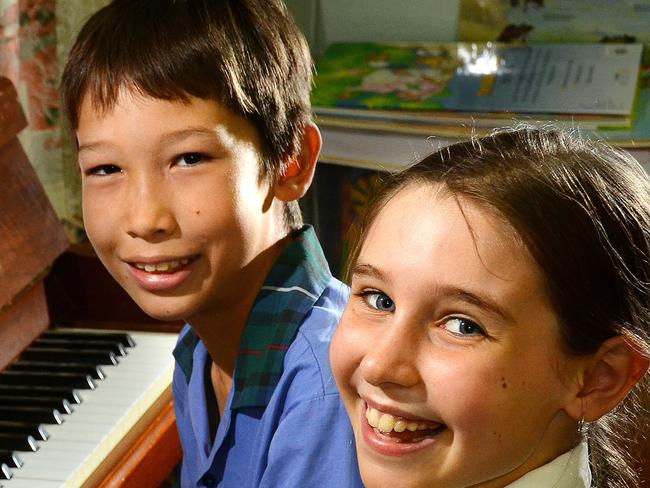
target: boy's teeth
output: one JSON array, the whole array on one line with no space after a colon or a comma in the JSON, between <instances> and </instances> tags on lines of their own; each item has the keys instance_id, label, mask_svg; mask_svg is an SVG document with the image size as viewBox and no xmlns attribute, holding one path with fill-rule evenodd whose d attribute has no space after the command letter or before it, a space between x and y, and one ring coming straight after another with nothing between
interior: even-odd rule
<instances>
[{"instance_id":1,"label":"boy's teeth","mask_svg":"<svg viewBox=\"0 0 650 488\"><path fill-rule=\"evenodd\" d=\"M156 264L148 263L135 263L135 267L136 267L147 272L172 272L181 266L188 264L189 260L188 258L185 258L181 260L175 260L167 262L155 263Z\"/></svg>"},{"instance_id":2,"label":"boy's teeth","mask_svg":"<svg viewBox=\"0 0 650 488\"><path fill-rule=\"evenodd\" d=\"M392 415L387 413L383 413L371 407L367 407L366 414L366 418L370 426L377 429L383 433L389 433L393 431L399 433L403 432L407 430L414 432L418 430L436 429L440 425L438 424L425 422L409 421Z\"/></svg>"}]
</instances>

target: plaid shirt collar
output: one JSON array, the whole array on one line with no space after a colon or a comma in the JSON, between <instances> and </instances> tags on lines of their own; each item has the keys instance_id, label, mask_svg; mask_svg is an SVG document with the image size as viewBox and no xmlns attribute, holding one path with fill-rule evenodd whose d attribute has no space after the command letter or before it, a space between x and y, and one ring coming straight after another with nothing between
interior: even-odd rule
<instances>
[{"instance_id":1,"label":"plaid shirt collar","mask_svg":"<svg viewBox=\"0 0 650 488\"><path fill-rule=\"evenodd\" d=\"M299 327L326 287L331 278L331 274L312 226L305 226L285 248L269 273L257 296L243 333L235 369L231 409L266 406L282 374L285 354L295 337ZM193 353L200 339L191 328L174 349L174 355L188 382L191 377L193 364Z\"/></svg>"}]
</instances>

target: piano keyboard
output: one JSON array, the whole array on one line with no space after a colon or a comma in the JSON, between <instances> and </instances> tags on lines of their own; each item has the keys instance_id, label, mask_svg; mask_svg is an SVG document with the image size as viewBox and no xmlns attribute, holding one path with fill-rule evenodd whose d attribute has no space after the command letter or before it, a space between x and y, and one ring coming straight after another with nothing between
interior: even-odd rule
<instances>
[{"instance_id":1,"label":"piano keyboard","mask_svg":"<svg viewBox=\"0 0 650 488\"><path fill-rule=\"evenodd\" d=\"M116 334L99 331L88 331L56 329L45 333L22 354L20 360L0 375L0 488L36 488L81 487L149 408L170 387L174 363L172 353L176 340L176 334L140 332L129 332L121 337L130 337L136 345L124 347L126 355L115 342ZM25 396L33 396L38 400L26 408L17 406ZM43 373L52 373L52 380L45 380L46 389L36 394L38 386L42 381ZM67 389L66 394L57 383L73 379L77 387ZM77 343L80 331L92 336L89 344ZM94 337L113 340L112 345L93 342ZM64 347L75 349L64 360L65 354L57 352ZM21 374L29 381L27 387L19 382ZM57 364L72 363L61 367L60 374ZM49 367L44 361L53 361Z\"/></svg>"}]
</instances>

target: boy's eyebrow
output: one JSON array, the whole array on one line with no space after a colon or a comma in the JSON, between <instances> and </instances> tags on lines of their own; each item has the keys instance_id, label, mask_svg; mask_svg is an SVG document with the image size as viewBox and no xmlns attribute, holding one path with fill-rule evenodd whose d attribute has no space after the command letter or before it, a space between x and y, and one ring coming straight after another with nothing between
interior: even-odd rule
<instances>
[{"instance_id":1,"label":"boy's eyebrow","mask_svg":"<svg viewBox=\"0 0 650 488\"><path fill-rule=\"evenodd\" d=\"M215 130L201 127L194 127L175 131L171 131L162 135L161 138L166 143L175 143L191 137L191 136L216 137ZM98 141L80 145L78 148L78 152L87 151L91 151L99 149L103 147L109 147L113 144L109 141L100 140Z\"/></svg>"},{"instance_id":2,"label":"boy's eyebrow","mask_svg":"<svg viewBox=\"0 0 650 488\"><path fill-rule=\"evenodd\" d=\"M509 322L514 322L512 315L494 300L487 296L478 294L467 290L463 288L449 285L450 286L437 287L436 293L441 296L447 296L465 302L482 309L493 315L496 315ZM363 276L383 280L387 279L384 273L377 268L369 264L356 264L351 270L350 276Z\"/></svg>"},{"instance_id":3,"label":"boy's eyebrow","mask_svg":"<svg viewBox=\"0 0 650 488\"><path fill-rule=\"evenodd\" d=\"M107 147L111 145L108 141L96 141L98 142L94 142L83 144L78 146L77 152L80 153L84 151L91 151L99 149L103 147Z\"/></svg>"},{"instance_id":4,"label":"boy's eyebrow","mask_svg":"<svg viewBox=\"0 0 650 488\"><path fill-rule=\"evenodd\" d=\"M217 135L214 129L212 129L201 127L193 127L189 128L170 132L164 134L164 138L166 142L170 142L174 143L188 138L192 136L206 136L214 138Z\"/></svg>"}]
</instances>

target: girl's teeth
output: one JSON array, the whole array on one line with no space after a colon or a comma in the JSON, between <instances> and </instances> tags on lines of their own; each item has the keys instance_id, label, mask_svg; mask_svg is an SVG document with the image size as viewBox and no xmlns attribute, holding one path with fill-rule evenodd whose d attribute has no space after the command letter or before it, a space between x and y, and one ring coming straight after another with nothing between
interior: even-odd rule
<instances>
[{"instance_id":1,"label":"girl's teeth","mask_svg":"<svg viewBox=\"0 0 650 488\"><path fill-rule=\"evenodd\" d=\"M369 425L373 427L373 428L377 428L379 424L380 417L380 413L375 409L368 408L366 414Z\"/></svg>"},{"instance_id":2,"label":"girl's teeth","mask_svg":"<svg viewBox=\"0 0 650 488\"><path fill-rule=\"evenodd\" d=\"M388 433L392 431L395 424L395 417L392 415L384 413L381 416L379 420L379 425L376 427L382 432Z\"/></svg>"},{"instance_id":3,"label":"girl's teeth","mask_svg":"<svg viewBox=\"0 0 650 488\"><path fill-rule=\"evenodd\" d=\"M396 421L393 428L395 432L396 432L400 433L405 431L407 427L407 422L401 419Z\"/></svg>"},{"instance_id":4,"label":"girl's teeth","mask_svg":"<svg viewBox=\"0 0 650 488\"><path fill-rule=\"evenodd\" d=\"M393 431L399 433L406 431L414 432L420 430L434 429L440 426L437 424L432 424L425 422L409 421L399 418L387 413L383 413L371 407L367 407L365 414L368 423L371 427L376 428L381 432L386 434Z\"/></svg>"}]
</instances>

